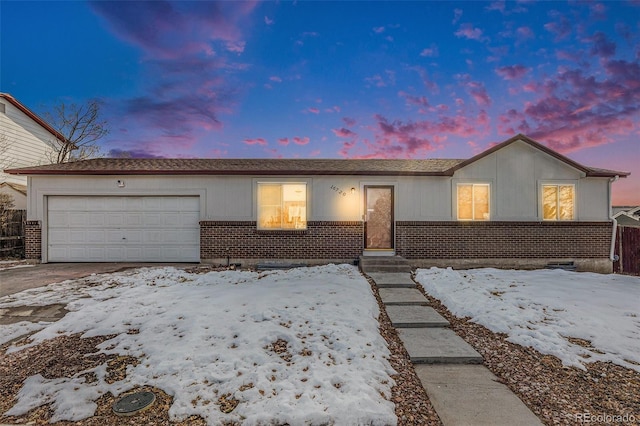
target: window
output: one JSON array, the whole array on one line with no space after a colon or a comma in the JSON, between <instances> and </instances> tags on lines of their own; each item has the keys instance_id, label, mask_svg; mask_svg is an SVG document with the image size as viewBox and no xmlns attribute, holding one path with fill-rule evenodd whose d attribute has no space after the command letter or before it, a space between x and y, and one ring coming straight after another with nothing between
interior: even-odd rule
<instances>
[{"instance_id":1,"label":"window","mask_svg":"<svg viewBox=\"0 0 640 426\"><path fill-rule=\"evenodd\" d=\"M258 183L257 190L257 211L258 219L257 223L258 229L269 230L277 230L288 229L295 230L306 229L307 225L307 215L306 211L307 203L307 189L305 183Z\"/></svg>"},{"instance_id":2,"label":"window","mask_svg":"<svg viewBox=\"0 0 640 426\"><path fill-rule=\"evenodd\" d=\"M567 185L545 184L542 187L543 220L574 220L575 216L575 186L571 184Z\"/></svg>"},{"instance_id":3,"label":"window","mask_svg":"<svg viewBox=\"0 0 640 426\"><path fill-rule=\"evenodd\" d=\"M490 184L457 184L457 214L458 220L490 220L490 210L489 206L490 194Z\"/></svg>"}]
</instances>

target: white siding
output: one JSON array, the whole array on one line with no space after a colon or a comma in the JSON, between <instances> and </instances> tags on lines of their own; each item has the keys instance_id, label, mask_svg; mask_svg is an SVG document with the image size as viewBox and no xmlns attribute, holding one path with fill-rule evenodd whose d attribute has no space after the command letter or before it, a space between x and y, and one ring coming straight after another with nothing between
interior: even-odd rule
<instances>
[{"instance_id":1,"label":"white siding","mask_svg":"<svg viewBox=\"0 0 640 426\"><path fill-rule=\"evenodd\" d=\"M556 181L576 184L577 221L608 220L608 178L585 178L582 173L559 160L539 151L527 144L516 142L479 160L456 172L453 177L404 177L330 176L278 177L262 176L32 176L28 208L30 220L43 220L46 213L44 201L47 195L168 195L191 195L200 197L200 220L248 221L256 219L256 182L270 181L279 182L306 182L308 190L308 221L360 221L363 213L362 198L364 185L393 185L395 197L395 219L399 221L423 221L456 220L454 190L458 182L488 182L491 186L491 220L518 221L538 221L541 217L539 213L540 187L541 182ZM118 187L117 180L125 181L125 188Z\"/></svg>"},{"instance_id":2,"label":"white siding","mask_svg":"<svg viewBox=\"0 0 640 426\"><path fill-rule=\"evenodd\" d=\"M523 142L515 142L457 171L453 178L453 183L470 182L487 182L491 184L492 195L491 218L498 221L534 221L541 220L540 205L540 184L553 182L572 184L576 185L577 220L584 221L609 221L608 207L608 178L586 178L584 173L553 157Z\"/></svg>"},{"instance_id":3,"label":"white siding","mask_svg":"<svg viewBox=\"0 0 640 426\"><path fill-rule=\"evenodd\" d=\"M56 137L50 133L13 105L4 99L0 99L0 103L4 103L5 113L0 112L0 145L8 147L0 152L0 182L6 181L26 185L27 179L23 176L9 175L3 172L4 169L46 164L50 163L51 155L54 151L51 145Z\"/></svg>"}]
</instances>

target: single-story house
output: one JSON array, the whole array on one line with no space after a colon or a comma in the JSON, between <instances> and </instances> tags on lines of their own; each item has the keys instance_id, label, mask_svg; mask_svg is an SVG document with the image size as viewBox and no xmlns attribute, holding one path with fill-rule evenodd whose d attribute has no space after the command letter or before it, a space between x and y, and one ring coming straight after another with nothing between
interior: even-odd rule
<instances>
[{"instance_id":1,"label":"single-story house","mask_svg":"<svg viewBox=\"0 0 640 426\"><path fill-rule=\"evenodd\" d=\"M6 93L0 93L0 193L10 194L14 200L14 208L22 210L26 208L27 190L27 177L22 175L10 175L4 170L51 163L57 152L57 144L61 143L67 139L40 117L12 96Z\"/></svg>"},{"instance_id":2,"label":"single-story house","mask_svg":"<svg viewBox=\"0 0 640 426\"><path fill-rule=\"evenodd\" d=\"M279 260L301 263L351 262L363 255L401 255L415 266L496 267L542 267L551 262L574 262L579 270L610 272L612 267L611 183L629 173L586 167L525 136L520 134L469 159L365 159L98 159L9 170L13 174L29 176L27 239L27 257L44 262L71 262L130 261L240 263L247 265Z\"/></svg>"}]
</instances>

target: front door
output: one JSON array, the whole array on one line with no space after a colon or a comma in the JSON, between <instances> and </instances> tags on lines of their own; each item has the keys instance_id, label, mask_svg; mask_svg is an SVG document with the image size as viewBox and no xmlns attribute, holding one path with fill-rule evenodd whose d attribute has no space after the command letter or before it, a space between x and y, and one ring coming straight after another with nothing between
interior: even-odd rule
<instances>
[{"instance_id":1,"label":"front door","mask_svg":"<svg viewBox=\"0 0 640 426\"><path fill-rule=\"evenodd\" d=\"M394 221L393 208L394 203L392 186L365 186L365 249L372 250L392 250L394 244L393 225Z\"/></svg>"}]
</instances>

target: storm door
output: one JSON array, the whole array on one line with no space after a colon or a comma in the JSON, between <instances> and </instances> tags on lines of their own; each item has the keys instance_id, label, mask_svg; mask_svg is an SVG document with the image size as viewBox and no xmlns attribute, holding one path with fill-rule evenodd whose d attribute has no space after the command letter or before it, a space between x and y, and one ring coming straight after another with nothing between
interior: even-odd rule
<instances>
[{"instance_id":1,"label":"storm door","mask_svg":"<svg viewBox=\"0 0 640 426\"><path fill-rule=\"evenodd\" d=\"M394 242L393 229L394 220L393 207L394 203L392 186L365 186L365 249L372 250L388 250L393 249L393 240Z\"/></svg>"}]
</instances>

